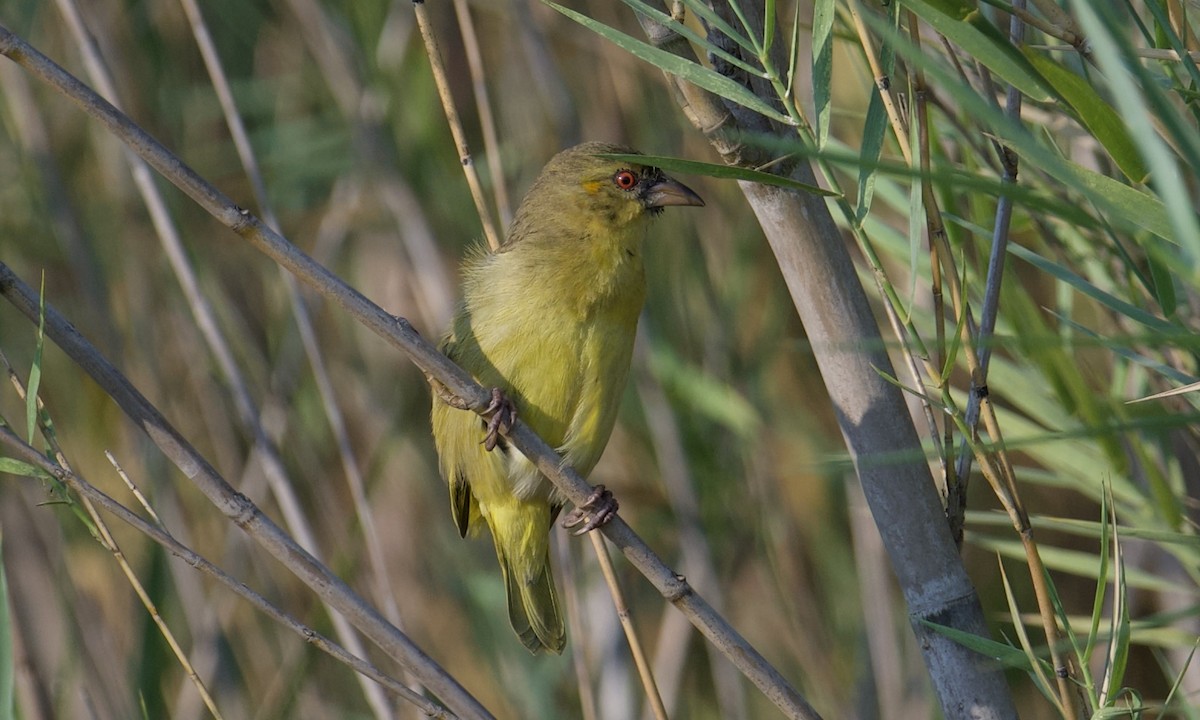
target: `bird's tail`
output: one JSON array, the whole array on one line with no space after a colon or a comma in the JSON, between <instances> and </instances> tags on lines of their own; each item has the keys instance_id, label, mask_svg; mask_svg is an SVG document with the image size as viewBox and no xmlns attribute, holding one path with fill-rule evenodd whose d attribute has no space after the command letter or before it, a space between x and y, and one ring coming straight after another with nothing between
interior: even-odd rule
<instances>
[{"instance_id":1,"label":"bird's tail","mask_svg":"<svg viewBox=\"0 0 1200 720\"><path fill-rule=\"evenodd\" d=\"M505 583L510 621L514 630L528 649L535 654L544 649L559 654L565 646L565 630L549 561L549 542L550 511L544 502L519 502L507 507L489 509L488 520Z\"/></svg>"}]
</instances>

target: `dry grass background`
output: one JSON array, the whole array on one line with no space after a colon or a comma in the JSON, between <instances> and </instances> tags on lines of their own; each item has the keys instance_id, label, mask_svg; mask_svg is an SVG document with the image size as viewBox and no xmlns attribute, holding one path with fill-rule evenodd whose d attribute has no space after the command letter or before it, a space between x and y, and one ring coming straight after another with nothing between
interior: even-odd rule
<instances>
[{"instance_id":1,"label":"dry grass background","mask_svg":"<svg viewBox=\"0 0 1200 720\"><path fill-rule=\"evenodd\" d=\"M709 205L700 213L667 212L646 251L651 287L632 376L614 438L590 481L605 483L621 499L622 515L828 717L927 717L936 707L873 527L859 496L819 376L772 256L734 183L687 177ZM191 263L329 565L385 611L390 603L406 632L500 718L580 717L573 657L531 657L510 634L491 544L456 537L429 437L427 384L411 364L332 305L305 296L355 462L360 470L387 577L371 564L361 516L277 269L171 188L164 193ZM456 262L481 235L408 2L213 1L202 9L251 137L282 233L357 289L432 338L445 326L457 295ZM277 517L261 461L132 181L122 148L100 128L5 60L0 77L0 258L78 326L240 490ZM205 708L110 557L38 480L5 476L0 489L0 518L17 646L20 717L202 717ZM471 4L499 134L502 177L488 177L465 52L450 3L428 3L486 187L505 186L515 204L546 158L585 138L625 142L647 152L716 161L708 144L681 116L659 73L539 3L515 1ZM124 526L113 532L227 718L376 717L351 673ZM75 470L128 504L134 502L102 454L111 450L176 537L327 635L331 621L309 592L212 508L78 369L48 344L42 363L41 395ZM97 0L79 8L128 113L210 181L248 207L252 197L181 5ZM704 642L626 565L617 567L675 718L770 717L771 705L705 651ZM572 634L605 718L638 718L643 702L609 598L586 543L567 541L584 632ZM1154 435L1066 438L1043 426L1046 453L1077 453L1103 469L1094 484L1137 474L1111 453L1126 442L1157 443L1177 487L1187 475L1191 438L1180 420ZM66 28L59 4L11 0L0 6L0 20L78 76L84 76L79 40ZM860 136L872 76L845 35L835 61L833 134L853 147ZM969 526L965 560L998 627L1009 623L994 554L1005 530ZM1030 486L1025 503L1038 514L1096 520L1098 492L1081 492L1070 478ZM23 376L33 364L36 329L7 305L0 305L0 348ZM1103 346L1066 345L1086 391L1109 394L1118 362ZM1047 386L1035 368L1042 337L1030 336L999 402L1014 413L1031 412L1012 399ZM1168 695L1173 677L1144 645L1135 649L1127 683L1149 702ZM1165 648L1185 652L1197 618L1194 568L1166 588L1182 598L1179 622L1166 624ZM1057 588L1069 613L1090 614L1096 580L1058 569ZM632 13L619 4L595 0L571 6L635 36L641 34ZM1065 292L1053 280L1024 268L1011 289L1050 305ZM1055 716L1020 673L1011 673L1023 717ZM1048 530L1042 542L1096 559L1095 540ZM1173 564L1149 543L1126 561L1154 576ZM0 417L23 428L24 404L8 389L0 393ZM1105 311L1080 302L1077 319L1118 333ZM878 209L879 221L905 234L908 219L893 205ZM1033 453L1020 457L1032 476L1055 467ZM980 511L996 504L977 481L969 504ZM1153 584L1139 594L1146 610L1165 607ZM699 537L711 566L690 565ZM1014 234L1036 243L1037 227L1025 221ZM1019 607L1033 607L1025 582L1017 582Z\"/></svg>"}]
</instances>

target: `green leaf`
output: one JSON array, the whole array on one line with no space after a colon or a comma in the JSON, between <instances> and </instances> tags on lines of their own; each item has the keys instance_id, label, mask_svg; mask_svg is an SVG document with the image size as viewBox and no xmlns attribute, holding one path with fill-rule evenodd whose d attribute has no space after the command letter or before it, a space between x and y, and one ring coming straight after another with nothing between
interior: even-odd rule
<instances>
[{"instance_id":1,"label":"green leaf","mask_svg":"<svg viewBox=\"0 0 1200 720\"><path fill-rule=\"evenodd\" d=\"M1177 307L1177 300L1173 275L1160 253L1154 252L1147 252L1146 257L1149 268L1154 296L1164 314L1169 317L1175 314Z\"/></svg>"},{"instance_id":2,"label":"green leaf","mask_svg":"<svg viewBox=\"0 0 1200 720\"><path fill-rule=\"evenodd\" d=\"M1045 102L1054 98L1051 89L1037 71L1011 43L1008 38L991 24L974 4L959 0L902 0L903 4L909 7L938 32L965 50L973 57L1028 97L1040 102Z\"/></svg>"},{"instance_id":3,"label":"green leaf","mask_svg":"<svg viewBox=\"0 0 1200 720\"><path fill-rule=\"evenodd\" d=\"M772 46L776 29L776 0L765 0L764 17L762 56L766 56L769 52Z\"/></svg>"},{"instance_id":4,"label":"green leaf","mask_svg":"<svg viewBox=\"0 0 1200 720\"><path fill-rule=\"evenodd\" d=\"M1110 641L1108 657L1108 665L1101 689L1104 707L1113 707L1116 699L1119 695L1127 664L1131 637L1131 620L1128 606L1129 602L1123 558L1119 535L1116 531L1114 516L1113 548L1114 578L1112 621L1113 636Z\"/></svg>"},{"instance_id":5,"label":"green leaf","mask_svg":"<svg viewBox=\"0 0 1200 720\"><path fill-rule=\"evenodd\" d=\"M859 168L866 167L885 175L918 179L927 177L936 185L943 185L956 191L973 190L996 196L1008 196L1031 210L1043 211L1059 220L1083 227L1100 227L1099 222L1076 205L1070 205L1041 190L1034 190L1022 183L1007 183L995 177L972 173L950 165L939 165L926 172L903 163L885 160L867 162L859 152L851 152L832 138L827 149L822 152L798 140L759 135L745 135L741 137L746 144L767 149L780 155L793 154L802 157L824 160L831 163ZM923 223L922 217L916 222Z\"/></svg>"},{"instance_id":6,"label":"green leaf","mask_svg":"<svg viewBox=\"0 0 1200 720\"><path fill-rule=\"evenodd\" d=\"M754 94L747 88L713 70L655 47L575 11L556 4L550 0L541 0L547 5L620 47L636 57L645 61L666 72L677 76L695 85L786 125L795 125L794 121Z\"/></svg>"},{"instance_id":7,"label":"green leaf","mask_svg":"<svg viewBox=\"0 0 1200 720\"><path fill-rule=\"evenodd\" d=\"M1159 123L1174 129L1179 125L1174 108L1162 102L1160 95L1126 41L1124 27L1116 27L1112 9L1073 0L1072 4L1081 25L1095 51L1096 60L1107 76L1116 108L1127 123L1133 138L1150 169L1152 185L1162 202L1171 233L1161 236L1175 241L1185 249L1190 272L1194 273L1200 264L1200 226L1186 180L1182 175L1177 153L1165 143L1157 127ZM1195 128L1183 130L1192 142L1180 144L1186 152L1189 145L1195 145ZM1195 170L1195 160L1189 164Z\"/></svg>"},{"instance_id":8,"label":"green leaf","mask_svg":"<svg viewBox=\"0 0 1200 720\"><path fill-rule=\"evenodd\" d=\"M1001 663L1005 666L1029 672L1032 668L1024 652L1007 644L947 626L920 619L920 623L953 640L959 644L977 653L993 659Z\"/></svg>"},{"instance_id":9,"label":"green leaf","mask_svg":"<svg viewBox=\"0 0 1200 720\"><path fill-rule=\"evenodd\" d=\"M818 187L766 172L751 169L662 156L632 154L606 153L597 157L648 165L677 173L702 175L720 179L730 179L747 181L776 186L822 196L837 196L838 194Z\"/></svg>"},{"instance_id":10,"label":"green leaf","mask_svg":"<svg viewBox=\"0 0 1200 720\"><path fill-rule=\"evenodd\" d=\"M1056 148L1036 139L1025 126L1004 115L991 100L981 97L977 91L935 60L928 56L886 22L870 13L863 13L862 19L910 63L926 72L930 79L949 95L962 111L972 117L1021 156L1022 161L1043 170L1065 185L1083 194L1085 198L1097 204L1109 221L1125 228L1141 228L1174 243L1179 242L1163 201L1153 195L1133 188L1097 172L1086 169L1061 157Z\"/></svg>"},{"instance_id":11,"label":"green leaf","mask_svg":"<svg viewBox=\"0 0 1200 720\"><path fill-rule=\"evenodd\" d=\"M38 409L37 399L40 385L44 344L45 277L43 272L39 297L39 321L33 361L31 367L26 390L26 406L27 436L28 442L32 445L34 441L34 435L37 423Z\"/></svg>"},{"instance_id":12,"label":"green leaf","mask_svg":"<svg viewBox=\"0 0 1200 720\"><path fill-rule=\"evenodd\" d=\"M1095 580L1097 571L1098 556L1094 554L1044 545L1040 548L1047 571L1055 570ZM1126 569L1126 581L1131 585L1138 588L1160 592L1190 592L1184 588L1189 587L1185 581L1178 581L1150 571ZM972 543L982 548L997 552L1014 560L1025 561L1025 549L1018 540L1010 540L976 534L972 539Z\"/></svg>"},{"instance_id":13,"label":"green leaf","mask_svg":"<svg viewBox=\"0 0 1200 720\"><path fill-rule=\"evenodd\" d=\"M879 89L875 86L870 98L863 130L863 135L860 155L863 162L859 168L857 205L855 213L856 222L860 225L869 211L874 191L876 168L881 152L887 127L887 117Z\"/></svg>"},{"instance_id":14,"label":"green leaf","mask_svg":"<svg viewBox=\"0 0 1200 720\"><path fill-rule=\"evenodd\" d=\"M767 79L768 75L764 70L750 64L713 43L705 35L696 32L686 25L641 0L621 0L636 12L646 16L679 34L707 52L737 67L752 76Z\"/></svg>"},{"instance_id":15,"label":"green leaf","mask_svg":"<svg viewBox=\"0 0 1200 720\"><path fill-rule=\"evenodd\" d=\"M743 35L728 23L702 0L683 0L685 6L690 10L703 19L705 23L731 39L743 49L757 54L757 49L754 43L747 37Z\"/></svg>"},{"instance_id":16,"label":"green leaf","mask_svg":"<svg viewBox=\"0 0 1200 720\"><path fill-rule=\"evenodd\" d=\"M1027 670L1031 675L1035 685L1052 704L1060 705L1055 695L1045 667L1045 663L1038 658L1030 640L1024 623L1021 618L1020 609L1012 589L1002 558L997 557L997 563L1005 593L1006 600L1013 628L1028 664Z\"/></svg>"},{"instance_id":17,"label":"green leaf","mask_svg":"<svg viewBox=\"0 0 1200 720\"><path fill-rule=\"evenodd\" d=\"M824 148L828 138L831 114L831 101L833 36L832 32L835 14L835 0L814 0L811 36L812 52L812 81L814 97L817 143L818 148Z\"/></svg>"},{"instance_id":18,"label":"green leaf","mask_svg":"<svg viewBox=\"0 0 1200 720\"><path fill-rule=\"evenodd\" d=\"M39 478L43 479L48 477L46 473L37 467L16 459L4 457L0 457L0 472L23 477Z\"/></svg>"},{"instance_id":19,"label":"green leaf","mask_svg":"<svg viewBox=\"0 0 1200 720\"><path fill-rule=\"evenodd\" d=\"M1168 321L1157 317L1130 303L1102 290L1074 272L1015 243L1010 243L1008 247L1009 252L1071 286L1116 312L1155 330L1174 331L1174 325Z\"/></svg>"},{"instance_id":20,"label":"green leaf","mask_svg":"<svg viewBox=\"0 0 1200 720\"><path fill-rule=\"evenodd\" d=\"M1146 181L1147 170L1123 120L1100 96L1088 82L1045 54L1026 48L1023 54L1071 108L1077 118L1105 148L1122 172L1133 182L1139 184Z\"/></svg>"}]
</instances>

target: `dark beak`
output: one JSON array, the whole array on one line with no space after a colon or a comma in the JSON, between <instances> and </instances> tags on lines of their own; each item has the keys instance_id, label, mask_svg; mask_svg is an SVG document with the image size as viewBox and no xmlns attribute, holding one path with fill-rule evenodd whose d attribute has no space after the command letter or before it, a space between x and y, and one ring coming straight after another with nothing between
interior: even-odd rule
<instances>
[{"instance_id":1,"label":"dark beak","mask_svg":"<svg viewBox=\"0 0 1200 720\"><path fill-rule=\"evenodd\" d=\"M705 206L704 202L696 193L686 186L671 178L664 176L647 187L643 197L643 203L649 210L669 206Z\"/></svg>"}]
</instances>

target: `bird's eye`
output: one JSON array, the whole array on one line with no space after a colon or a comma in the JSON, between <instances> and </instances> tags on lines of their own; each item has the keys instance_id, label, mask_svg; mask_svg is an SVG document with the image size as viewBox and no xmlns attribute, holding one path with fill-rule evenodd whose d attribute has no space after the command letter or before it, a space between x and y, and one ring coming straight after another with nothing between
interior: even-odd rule
<instances>
[{"instance_id":1,"label":"bird's eye","mask_svg":"<svg viewBox=\"0 0 1200 720\"><path fill-rule=\"evenodd\" d=\"M630 170L621 170L614 175L614 183L620 188L624 190L630 190L634 188L638 181L637 174Z\"/></svg>"}]
</instances>

